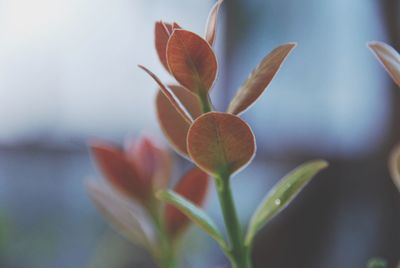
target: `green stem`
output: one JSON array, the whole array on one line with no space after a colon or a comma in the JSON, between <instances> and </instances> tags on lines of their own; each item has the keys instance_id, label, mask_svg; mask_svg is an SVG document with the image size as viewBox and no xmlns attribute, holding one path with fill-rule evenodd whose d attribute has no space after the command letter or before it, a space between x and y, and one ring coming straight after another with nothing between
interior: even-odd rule
<instances>
[{"instance_id":1,"label":"green stem","mask_svg":"<svg viewBox=\"0 0 400 268\"><path fill-rule=\"evenodd\" d=\"M152 212L151 212L155 227L159 244L159 252L155 257L157 261L160 268L177 268L177 265L175 248L166 230L165 223L162 217L162 213L160 213L160 208L156 206L153 206Z\"/></svg>"},{"instance_id":2,"label":"green stem","mask_svg":"<svg viewBox=\"0 0 400 268\"><path fill-rule=\"evenodd\" d=\"M212 111L212 108L210 100L207 92L200 87L198 91L198 96L200 100L202 111L204 113L206 113Z\"/></svg>"},{"instance_id":3,"label":"green stem","mask_svg":"<svg viewBox=\"0 0 400 268\"><path fill-rule=\"evenodd\" d=\"M249 249L244 245L244 241L243 236L232 195L230 184L230 176L223 173L222 171L220 175L216 178L217 190L220 203L228 236L230 243L230 260L233 268L252 268Z\"/></svg>"}]
</instances>

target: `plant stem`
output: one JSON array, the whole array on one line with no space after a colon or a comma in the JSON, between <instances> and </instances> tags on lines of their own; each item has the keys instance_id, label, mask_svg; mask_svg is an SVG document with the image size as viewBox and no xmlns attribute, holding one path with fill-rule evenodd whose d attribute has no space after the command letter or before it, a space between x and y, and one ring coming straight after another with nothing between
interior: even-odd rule
<instances>
[{"instance_id":1,"label":"plant stem","mask_svg":"<svg viewBox=\"0 0 400 268\"><path fill-rule=\"evenodd\" d=\"M200 100L202 111L204 113L206 113L212 111L212 107L209 98L208 93L200 87L198 91L198 96Z\"/></svg>"},{"instance_id":2,"label":"plant stem","mask_svg":"<svg viewBox=\"0 0 400 268\"><path fill-rule=\"evenodd\" d=\"M232 268L251 268L250 252L248 248L244 246L243 236L232 195L230 184L230 176L224 173L226 172L222 172L216 179L217 191L223 215L226 228L230 243L230 254L229 258L231 262Z\"/></svg>"},{"instance_id":3,"label":"plant stem","mask_svg":"<svg viewBox=\"0 0 400 268\"><path fill-rule=\"evenodd\" d=\"M175 249L173 244L166 230L165 224L162 217L162 212L161 214L158 206L152 208L152 216L157 235L158 240L159 244L159 252L155 257L157 261L160 268L177 268L176 255Z\"/></svg>"}]
</instances>

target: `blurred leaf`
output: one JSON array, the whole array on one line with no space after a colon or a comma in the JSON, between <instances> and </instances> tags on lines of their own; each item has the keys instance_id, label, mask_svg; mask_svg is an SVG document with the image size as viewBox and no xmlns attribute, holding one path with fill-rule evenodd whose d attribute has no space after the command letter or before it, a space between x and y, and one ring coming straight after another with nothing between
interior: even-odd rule
<instances>
[{"instance_id":1,"label":"blurred leaf","mask_svg":"<svg viewBox=\"0 0 400 268\"><path fill-rule=\"evenodd\" d=\"M158 120L161 128L164 134L170 142L173 148L179 153L188 158L186 139L190 124L185 120L181 116L161 91L158 91L156 98L156 107ZM197 97L181 86L168 86L171 90L191 115L193 118L197 118L201 113L200 105Z\"/></svg>"},{"instance_id":2,"label":"blurred leaf","mask_svg":"<svg viewBox=\"0 0 400 268\"><path fill-rule=\"evenodd\" d=\"M250 162L255 153L255 143L254 136L249 126L243 120L236 116L231 114L218 112L209 112L196 119L189 130L188 137L188 148L189 154L194 162L201 168L212 175L217 176L223 173L227 175L231 175Z\"/></svg>"},{"instance_id":3,"label":"blurred leaf","mask_svg":"<svg viewBox=\"0 0 400 268\"><path fill-rule=\"evenodd\" d=\"M274 186L272 190L268 193L251 218L247 233L245 242L247 246L250 246L257 232L275 216L283 210L300 192L317 173L328 166L327 162L320 160L316 160L304 164L300 166L287 175L279 182Z\"/></svg>"},{"instance_id":4,"label":"blurred leaf","mask_svg":"<svg viewBox=\"0 0 400 268\"><path fill-rule=\"evenodd\" d=\"M125 152L117 147L103 142L95 141L90 144L91 150L98 165L108 182L119 191L131 198L135 199L142 203L146 203L149 193L149 185L140 179L138 172L134 164L128 161L125 156Z\"/></svg>"},{"instance_id":5,"label":"blurred leaf","mask_svg":"<svg viewBox=\"0 0 400 268\"><path fill-rule=\"evenodd\" d=\"M205 95L211 87L216 78L217 70L217 62L216 57L210 45L203 38L192 32L180 29L178 29L173 32L168 42L167 49L167 60L171 73L180 84L192 92L198 95Z\"/></svg>"},{"instance_id":6,"label":"blurred leaf","mask_svg":"<svg viewBox=\"0 0 400 268\"><path fill-rule=\"evenodd\" d=\"M90 198L103 215L115 230L122 234L126 238L133 243L138 244L148 249L152 249L154 238L154 234L149 221L146 217L144 213L140 211L138 207L134 207L134 205L127 202L119 197L104 185L100 185L90 180L86 185Z\"/></svg>"},{"instance_id":7,"label":"blurred leaf","mask_svg":"<svg viewBox=\"0 0 400 268\"><path fill-rule=\"evenodd\" d=\"M169 204L173 205L189 218L194 223L216 241L221 247L221 248L226 249L226 244L224 239L215 224L212 220L205 212L182 196L172 191L162 191L157 194L157 196L160 200Z\"/></svg>"},{"instance_id":8,"label":"blurred leaf","mask_svg":"<svg viewBox=\"0 0 400 268\"><path fill-rule=\"evenodd\" d=\"M169 180L171 176L172 168L172 160L168 151L164 148L158 145L155 140L148 136L144 135L138 139L129 139L126 144L125 153L128 161L137 168L138 173L141 180L146 182L152 186L150 187L154 192L158 190L167 188Z\"/></svg>"},{"instance_id":9,"label":"blurred leaf","mask_svg":"<svg viewBox=\"0 0 400 268\"><path fill-rule=\"evenodd\" d=\"M262 60L262 61L252 72L248 78L245 82L239 89L237 93L231 102L229 106L227 111L234 114L238 115L243 112L247 109L259 98L266 88L270 83L280 68L282 64L290 52L296 45L295 43L288 43L280 46L276 48Z\"/></svg>"},{"instance_id":10,"label":"blurred leaf","mask_svg":"<svg viewBox=\"0 0 400 268\"><path fill-rule=\"evenodd\" d=\"M368 261L367 267L370 268L386 268L387 266L387 262L385 260L378 258L373 258Z\"/></svg>"},{"instance_id":11,"label":"blurred leaf","mask_svg":"<svg viewBox=\"0 0 400 268\"><path fill-rule=\"evenodd\" d=\"M156 75L148 69L145 67L140 65L138 66L142 69L153 78L160 88L160 89L171 104L182 117L182 118L191 125L192 119L188 114L188 112L181 107L181 104L171 92L170 92Z\"/></svg>"},{"instance_id":12,"label":"blurred leaf","mask_svg":"<svg viewBox=\"0 0 400 268\"><path fill-rule=\"evenodd\" d=\"M393 151L390 158L389 162L389 166L392 178L396 186L397 186L400 192L400 145L397 145L397 146Z\"/></svg>"},{"instance_id":13,"label":"blurred leaf","mask_svg":"<svg viewBox=\"0 0 400 268\"><path fill-rule=\"evenodd\" d=\"M378 59L383 65L386 70L392 78L395 83L399 86L400 86L400 56L397 51L390 46L384 43L380 42L371 42L367 44L374 53Z\"/></svg>"},{"instance_id":14,"label":"blurred leaf","mask_svg":"<svg viewBox=\"0 0 400 268\"><path fill-rule=\"evenodd\" d=\"M223 2L223 0L218 0L214 5L209 14L206 29L206 39L208 43L212 46L214 44L216 37L216 31L218 15L220 8Z\"/></svg>"},{"instance_id":15,"label":"blurred leaf","mask_svg":"<svg viewBox=\"0 0 400 268\"><path fill-rule=\"evenodd\" d=\"M208 175L196 167L188 171L180 180L175 187L174 191L194 204L198 206L202 205L206 197L208 190L209 183L209 179ZM173 236L180 234L189 224L189 219L185 215L172 205L167 205L165 212L165 216L167 228L169 233Z\"/></svg>"}]
</instances>

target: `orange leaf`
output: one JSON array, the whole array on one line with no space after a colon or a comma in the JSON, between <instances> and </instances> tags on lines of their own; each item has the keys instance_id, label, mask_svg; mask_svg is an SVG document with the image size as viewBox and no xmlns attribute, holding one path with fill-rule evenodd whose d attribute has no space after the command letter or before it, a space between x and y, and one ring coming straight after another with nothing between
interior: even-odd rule
<instances>
[{"instance_id":1,"label":"orange leaf","mask_svg":"<svg viewBox=\"0 0 400 268\"><path fill-rule=\"evenodd\" d=\"M203 38L192 32L179 29L173 32L168 42L167 49L167 59L170 70L172 74L178 82L192 92L198 95L205 95L211 87L216 78L217 70L217 62L216 57L210 45Z\"/></svg>"},{"instance_id":2,"label":"orange leaf","mask_svg":"<svg viewBox=\"0 0 400 268\"><path fill-rule=\"evenodd\" d=\"M216 30L218 15L220 8L223 2L223 0L218 0L213 7L210 12L208 18L206 29L206 39L211 46L213 45L216 37Z\"/></svg>"},{"instance_id":3,"label":"orange leaf","mask_svg":"<svg viewBox=\"0 0 400 268\"><path fill-rule=\"evenodd\" d=\"M380 42L370 42L368 45L370 48L374 53L378 59L383 65L386 70L392 78L395 83L400 87L400 56L396 50L390 46L384 43Z\"/></svg>"},{"instance_id":4,"label":"orange leaf","mask_svg":"<svg viewBox=\"0 0 400 268\"><path fill-rule=\"evenodd\" d=\"M249 126L241 119L237 116L227 113L213 112L209 112L197 118L189 129L187 141L188 143L188 151L191 158L198 166L210 174L216 176L223 175L231 175L250 162L255 153L255 143L254 136Z\"/></svg>"},{"instance_id":5,"label":"orange leaf","mask_svg":"<svg viewBox=\"0 0 400 268\"><path fill-rule=\"evenodd\" d=\"M208 175L201 170L197 168L193 168L186 173L177 184L174 189L175 192L181 195L193 203L198 206L202 205L205 199L206 195L208 191L209 179ZM165 212L165 219L168 231L170 235L175 236L182 232L189 224L189 219L182 213L172 205L167 205Z\"/></svg>"},{"instance_id":6,"label":"orange leaf","mask_svg":"<svg viewBox=\"0 0 400 268\"><path fill-rule=\"evenodd\" d=\"M151 194L150 192L149 185L142 181L134 165L127 160L123 151L118 148L105 143L95 142L90 145L92 152L99 167L110 184L119 191L131 198L133 198L144 204L145 204Z\"/></svg>"},{"instance_id":7,"label":"orange leaf","mask_svg":"<svg viewBox=\"0 0 400 268\"><path fill-rule=\"evenodd\" d=\"M188 124L192 123L192 120L188 114L184 109L182 109L180 102L177 101L175 96L170 92L156 75L148 69L146 67L139 65L139 67L152 77L159 86L163 94L164 94L171 104L182 117Z\"/></svg>"},{"instance_id":8,"label":"orange leaf","mask_svg":"<svg viewBox=\"0 0 400 268\"><path fill-rule=\"evenodd\" d=\"M290 52L296 45L295 43L287 43L276 48L262 60L260 64L254 69L248 78L245 82L240 88L230 104L227 111L234 114L238 115L247 109L259 98L271 81Z\"/></svg>"},{"instance_id":9,"label":"orange leaf","mask_svg":"<svg viewBox=\"0 0 400 268\"><path fill-rule=\"evenodd\" d=\"M190 126L175 109L165 96L160 90L157 94L156 101L157 114L160 126L163 132L170 142L176 151L185 156L188 157L186 141L187 133ZM199 102L196 96L195 96L184 88L180 86L170 86L171 91L172 91L182 104L186 108L193 118L197 118L201 113Z\"/></svg>"}]
</instances>

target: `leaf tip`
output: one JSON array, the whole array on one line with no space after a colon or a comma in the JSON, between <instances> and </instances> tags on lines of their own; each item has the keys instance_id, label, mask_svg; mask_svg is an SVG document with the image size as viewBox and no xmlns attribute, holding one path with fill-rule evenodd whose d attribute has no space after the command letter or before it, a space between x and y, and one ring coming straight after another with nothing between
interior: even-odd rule
<instances>
[{"instance_id":1,"label":"leaf tip","mask_svg":"<svg viewBox=\"0 0 400 268\"><path fill-rule=\"evenodd\" d=\"M298 45L298 43L296 42L288 42L287 45L291 46L292 49L297 47Z\"/></svg>"},{"instance_id":2,"label":"leaf tip","mask_svg":"<svg viewBox=\"0 0 400 268\"><path fill-rule=\"evenodd\" d=\"M329 167L329 162L325 160L321 159L317 159L319 160L314 160L313 162L317 168L321 170L325 169Z\"/></svg>"},{"instance_id":3,"label":"leaf tip","mask_svg":"<svg viewBox=\"0 0 400 268\"><path fill-rule=\"evenodd\" d=\"M383 45L383 43L379 41L370 41L366 43L367 47L371 48L369 49L374 49L376 47L380 45Z\"/></svg>"}]
</instances>

